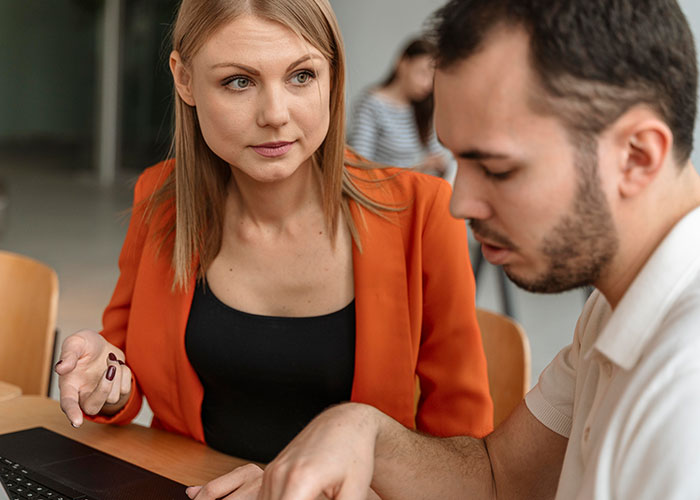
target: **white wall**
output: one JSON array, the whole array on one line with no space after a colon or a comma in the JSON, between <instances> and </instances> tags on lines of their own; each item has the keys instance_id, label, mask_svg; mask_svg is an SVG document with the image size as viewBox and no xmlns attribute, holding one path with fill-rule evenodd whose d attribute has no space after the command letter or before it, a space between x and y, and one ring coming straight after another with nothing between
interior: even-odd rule
<instances>
[{"instance_id":1,"label":"white wall","mask_svg":"<svg viewBox=\"0 0 700 500\"><path fill-rule=\"evenodd\" d=\"M354 102L354 98L366 87L383 79L388 73L397 54L406 40L420 33L424 22L432 12L444 4L446 0L330 0L340 24L346 47L348 66L348 85L347 92L350 103Z\"/></svg>"},{"instance_id":2,"label":"white wall","mask_svg":"<svg viewBox=\"0 0 700 500\"><path fill-rule=\"evenodd\" d=\"M691 25L695 37L696 45L696 50L700 50L700 45L697 44L700 42L700 2L697 0L679 0L679 3L684 11ZM691 157L693 164L698 172L700 172L700 130L697 129L700 125L696 119L696 122L694 141L695 149Z\"/></svg>"}]
</instances>

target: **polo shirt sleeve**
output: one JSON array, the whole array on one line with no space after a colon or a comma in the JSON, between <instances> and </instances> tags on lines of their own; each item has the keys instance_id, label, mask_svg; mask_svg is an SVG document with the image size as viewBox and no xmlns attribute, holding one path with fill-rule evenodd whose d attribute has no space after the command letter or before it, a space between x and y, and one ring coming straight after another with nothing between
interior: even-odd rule
<instances>
[{"instance_id":1,"label":"polo shirt sleeve","mask_svg":"<svg viewBox=\"0 0 700 500\"><path fill-rule=\"evenodd\" d=\"M568 438L571 431L573 418L577 371L582 349L582 337L591 318L597 300L588 300L577 323L572 343L560 351L550 364L542 371L537 384L525 397L525 403L531 413L545 426L556 433Z\"/></svg>"},{"instance_id":2,"label":"polo shirt sleeve","mask_svg":"<svg viewBox=\"0 0 700 500\"><path fill-rule=\"evenodd\" d=\"M575 385L576 360L578 348L573 343L563 349L543 371L536 386L526 394L525 403L532 414L545 426L556 433L568 438L571 431Z\"/></svg>"}]
</instances>

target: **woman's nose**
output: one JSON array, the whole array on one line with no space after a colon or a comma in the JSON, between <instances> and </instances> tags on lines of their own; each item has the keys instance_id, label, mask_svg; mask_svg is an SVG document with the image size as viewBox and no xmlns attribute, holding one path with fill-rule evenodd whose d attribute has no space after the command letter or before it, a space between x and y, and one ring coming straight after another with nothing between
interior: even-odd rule
<instances>
[{"instance_id":1,"label":"woman's nose","mask_svg":"<svg viewBox=\"0 0 700 500\"><path fill-rule=\"evenodd\" d=\"M260 100L257 121L258 126L263 127L268 127L279 128L289 122L289 109L284 90L274 86L265 89L260 95Z\"/></svg>"}]
</instances>

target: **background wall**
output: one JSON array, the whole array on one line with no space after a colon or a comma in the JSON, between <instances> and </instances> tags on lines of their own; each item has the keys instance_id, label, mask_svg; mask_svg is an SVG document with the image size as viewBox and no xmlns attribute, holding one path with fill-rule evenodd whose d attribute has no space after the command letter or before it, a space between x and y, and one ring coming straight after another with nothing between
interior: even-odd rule
<instances>
[{"instance_id":1,"label":"background wall","mask_svg":"<svg viewBox=\"0 0 700 500\"><path fill-rule=\"evenodd\" d=\"M679 0L679 3L684 11L690 23L694 33L696 44L696 51L700 51L700 46L698 43L700 40L700 3L696 0ZM691 158L694 166L700 173L700 132L698 123L696 119L695 135L694 140L695 148Z\"/></svg>"},{"instance_id":2,"label":"background wall","mask_svg":"<svg viewBox=\"0 0 700 500\"><path fill-rule=\"evenodd\" d=\"M382 80L389 72L398 53L408 39L420 33L424 22L432 12L444 4L445 0L330 0L340 24L346 47L348 66L348 86L347 91L349 102L354 102L354 98L366 87Z\"/></svg>"},{"instance_id":3,"label":"background wall","mask_svg":"<svg viewBox=\"0 0 700 500\"><path fill-rule=\"evenodd\" d=\"M25 156L49 149L56 155L67 158L62 166L96 170L94 151L96 147L100 92L100 68L103 46L102 28L105 2L100 0L0 0L0 94L3 98L3 107L0 116L0 154L12 150L16 155ZM166 155L170 132L170 105L172 84L167 64L169 46L165 41L179 0L122 0L120 76L119 81L122 87L120 107L121 127L120 167L141 169L162 159Z\"/></svg>"},{"instance_id":4,"label":"background wall","mask_svg":"<svg viewBox=\"0 0 700 500\"><path fill-rule=\"evenodd\" d=\"M0 0L0 62L3 75L0 79L0 93L3 97L3 107L0 116L0 141L49 137L54 140L73 141L82 140L90 135L95 116L94 87L88 84L76 85L76 82L93 82L96 70L97 31L95 21L96 2L77 2L69 0L28 0L16 1Z\"/></svg>"}]
</instances>

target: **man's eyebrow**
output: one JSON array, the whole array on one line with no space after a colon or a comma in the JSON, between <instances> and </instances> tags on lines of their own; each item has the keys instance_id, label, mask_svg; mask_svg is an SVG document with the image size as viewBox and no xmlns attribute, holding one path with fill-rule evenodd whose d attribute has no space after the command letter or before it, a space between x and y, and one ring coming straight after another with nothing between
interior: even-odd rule
<instances>
[{"instance_id":1,"label":"man's eyebrow","mask_svg":"<svg viewBox=\"0 0 700 500\"><path fill-rule=\"evenodd\" d=\"M471 149L454 154L458 158L470 160L478 160L501 159L507 159L509 156L503 153L492 152L475 149Z\"/></svg>"},{"instance_id":2,"label":"man's eyebrow","mask_svg":"<svg viewBox=\"0 0 700 500\"><path fill-rule=\"evenodd\" d=\"M454 157L463 159L472 160L504 159L508 159L509 155L503 153L499 153L480 150L476 148L472 148L458 153L454 153ZM437 133L436 138L439 144L444 148L449 149L445 145Z\"/></svg>"},{"instance_id":3,"label":"man's eyebrow","mask_svg":"<svg viewBox=\"0 0 700 500\"><path fill-rule=\"evenodd\" d=\"M218 63L212 66L212 69L220 68L225 67L232 67L241 69L255 76L260 76L260 71L246 65L234 62L224 62L222 63ZM320 55L314 54L307 54L293 62L287 67L286 72L290 71L299 65L303 63L312 59L323 59Z\"/></svg>"}]
</instances>

